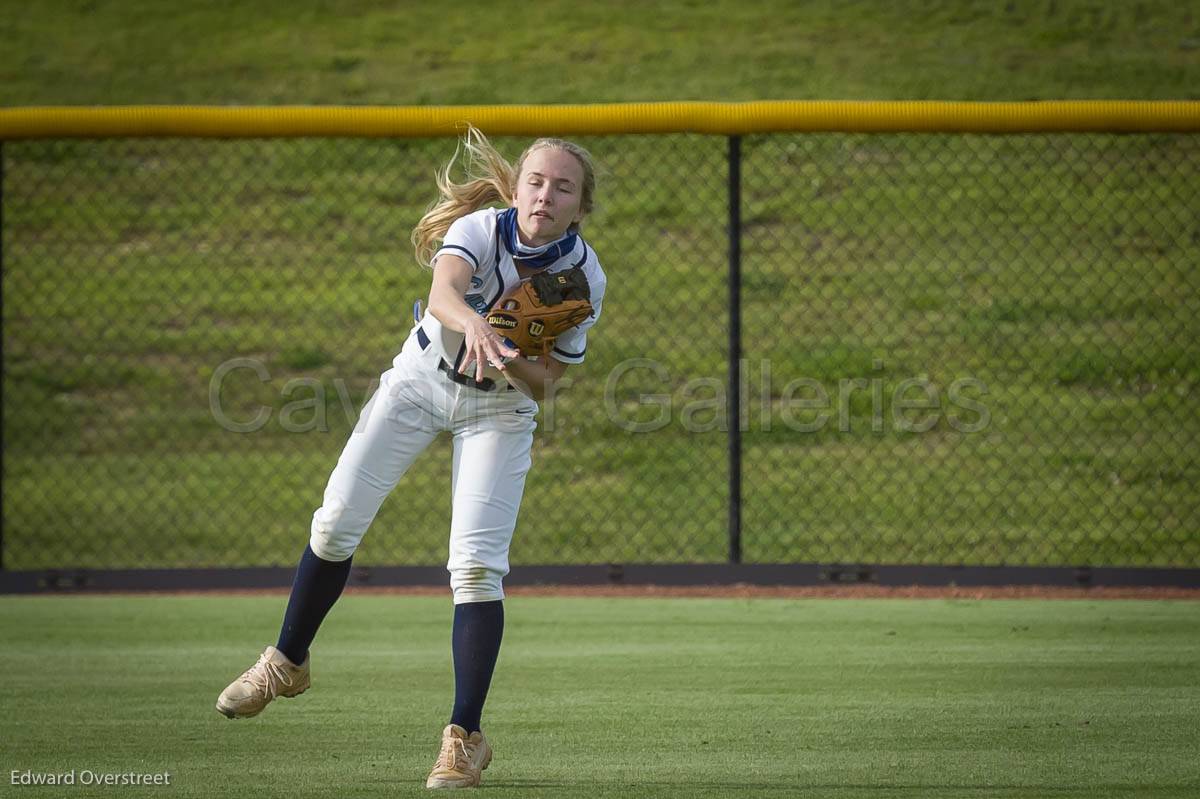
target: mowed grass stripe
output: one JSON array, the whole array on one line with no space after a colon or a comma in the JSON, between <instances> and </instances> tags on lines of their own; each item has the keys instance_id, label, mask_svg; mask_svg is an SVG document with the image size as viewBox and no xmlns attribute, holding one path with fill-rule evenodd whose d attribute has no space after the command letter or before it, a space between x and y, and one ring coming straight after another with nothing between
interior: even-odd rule
<instances>
[{"instance_id":1,"label":"mowed grass stripe","mask_svg":"<svg viewBox=\"0 0 1200 799\"><path fill-rule=\"evenodd\" d=\"M484 722L498 753L486 776L490 792L515 796L764 796L813 794L839 796L1187 796L1200 782L1192 753L1200 742L1194 723L1200 697L1191 674L1200 638L1200 614L1195 603L1134 601L915 601L567 599L521 597L508 600L506 640ZM6 769L171 770L179 795L286 796L332 790L367 796L419 794L450 704L449 599L349 595L333 610L313 650L314 688L302 697L277 703L256 720L229 722L211 708L216 695L275 636L285 597L7 598L0 602L2 699L7 710Z\"/></svg>"}]
</instances>

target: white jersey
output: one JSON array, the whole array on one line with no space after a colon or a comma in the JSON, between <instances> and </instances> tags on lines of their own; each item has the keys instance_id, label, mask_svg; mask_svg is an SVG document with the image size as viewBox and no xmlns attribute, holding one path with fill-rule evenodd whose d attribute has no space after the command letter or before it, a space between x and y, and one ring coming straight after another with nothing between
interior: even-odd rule
<instances>
[{"instance_id":1,"label":"white jersey","mask_svg":"<svg viewBox=\"0 0 1200 799\"><path fill-rule=\"evenodd\" d=\"M488 364L483 371L489 387L469 385L448 376L465 356L464 335L444 327L432 313L417 318L405 344L362 413L327 484L323 504L314 514L310 530L311 551L323 560L341 562L353 554L385 498L415 460L443 430L453 433L452 516L448 565L456 604L503 600L502 577L508 573L508 555L531 455L538 403L508 383L503 373ZM497 230L497 210L483 209L454 221L434 258L447 253L457 255L473 266L472 278L464 300L483 316L519 280L518 271ZM559 336L551 356L565 363L580 364L585 358L587 333L600 314L606 279L593 250L578 236L573 250L544 268L552 273L582 265L589 285L594 315Z\"/></svg>"},{"instance_id":2,"label":"white jersey","mask_svg":"<svg viewBox=\"0 0 1200 799\"><path fill-rule=\"evenodd\" d=\"M457 255L473 266L473 274L464 300L481 315L485 315L495 302L520 280L513 258L502 244L497 223L498 209L486 208L459 218L451 225L433 259L445 254ZM545 271L553 273L582 265L590 290L590 299L595 313L581 323L559 335L552 351L554 359L570 364L580 364L585 360L587 333L600 316L606 283L606 277L595 254L582 237L578 237L573 251L547 267Z\"/></svg>"}]
</instances>

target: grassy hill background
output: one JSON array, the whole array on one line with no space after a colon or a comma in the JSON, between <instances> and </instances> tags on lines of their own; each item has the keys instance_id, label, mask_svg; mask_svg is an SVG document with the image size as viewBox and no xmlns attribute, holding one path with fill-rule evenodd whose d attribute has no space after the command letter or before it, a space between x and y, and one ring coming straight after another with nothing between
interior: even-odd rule
<instances>
[{"instance_id":1,"label":"grassy hill background","mask_svg":"<svg viewBox=\"0 0 1200 799\"><path fill-rule=\"evenodd\" d=\"M341 103L420 104L589 102L682 99L998 99L1096 98L1179 99L1199 97L1200 16L1193 5L1162 0L1116 3L1093 0L969 0L947 3L818 0L804 3L677 0L662 2L462 2L452 5L416 2L154 2L150 0L52 0L31 5L5 0L7 12L0 16L0 104L214 103L219 104Z\"/></svg>"}]
</instances>

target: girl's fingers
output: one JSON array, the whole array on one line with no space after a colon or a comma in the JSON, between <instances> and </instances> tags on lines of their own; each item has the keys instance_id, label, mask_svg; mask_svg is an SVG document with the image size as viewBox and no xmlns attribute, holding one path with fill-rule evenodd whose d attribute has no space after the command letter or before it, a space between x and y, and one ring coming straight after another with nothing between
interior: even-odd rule
<instances>
[{"instance_id":1,"label":"girl's fingers","mask_svg":"<svg viewBox=\"0 0 1200 799\"><path fill-rule=\"evenodd\" d=\"M481 351L480 342L476 341L468 344L461 363L458 370L460 374L467 374L469 364L473 359L477 361Z\"/></svg>"},{"instance_id":2,"label":"girl's fingers","mask_svg":"<svg viewBox=\"0 0 1200 799\"><path fill-rule=\"evenodd\" d=\"M475 378L477 382L483 381L485 365L490 364L504 372L506 367L502 360L506 357L513 358L520 356L520 351L507 345L497 336L488 336L484 335L467 342L467 352L474 356L475 366ZM460 374L466 375L469 359L465 357L458 370Z\"/></svg>"},{"instance_id":3,"label":"girl's fingers","mask_svg":"<svg viewBox=\"0 0 1200 799\"><path fill-rule=\"evenodd\" d=\"M495 346L488 356L488 362L494 367L503 372L507 368L503 360L508 349L501 344Z\"/></svg>"},{"instance_id":4,"label":"girl's fingers","mask_svg":"<svg viewBox=\"0 0 1200 799\"><path fill-rule=\"evenodd\" d=\"M478 342L475 354L475 380L478 382L482 380L484 367L487 362L487 343L485 339Z\"/></svg>"},{"instance_id":5,"label":"girl's fingers","mask_svg":"<svg viewBox=\"0 0 1200 799\"><path fill-rule=\"evenodd\" d=\"M503 349L502 345L491 342L492 345L488 354L488 363L502 371L504 370L503 357L502 353Z\"/></svg>"}]
</instances>

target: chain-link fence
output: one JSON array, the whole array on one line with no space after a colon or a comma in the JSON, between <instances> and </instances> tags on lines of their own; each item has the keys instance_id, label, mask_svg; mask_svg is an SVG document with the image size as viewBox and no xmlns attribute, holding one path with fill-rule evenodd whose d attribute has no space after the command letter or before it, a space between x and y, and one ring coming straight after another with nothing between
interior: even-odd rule
<instances>
[{"instance_id":1,"label":"chain-link fence","mask_svg":"<svg viewBox=\"0 0 1200 799\"><path fill-rule=\"evenodd\" d=\"M717 136L583 137L601 166L597 209L584 228L610 278L603 316L568 387L544 413L513 550L513 563L718 562L727 559L733 501L744 562L1200 566L1200 273L1200 137L1192 135L788 135L740 139L740 425L727 425L730 324L729 142ZM25 140L3 143L3 564L6 569L291 565L303 545L326 479L363 403L408 333L413 299L426 296L430 275L414 263L407 235L434 193L432 173L454 150L450 140ZM363 543L356 564L444 563L449 516L449 443L439 440L395 489ZM499 139L499 147L514 158L526 142Z\"/></svg>"}]
</instances>

